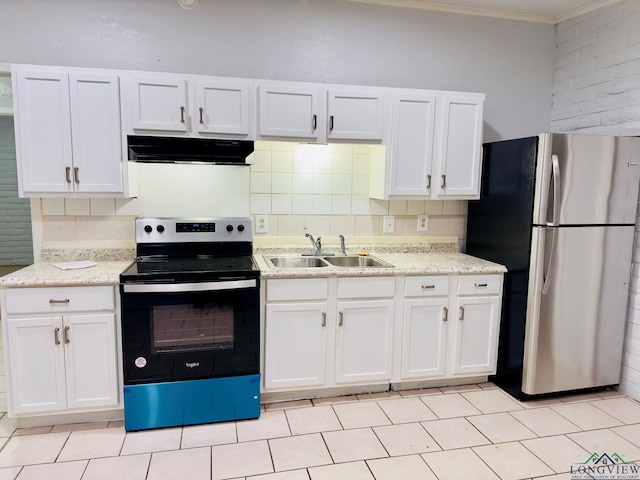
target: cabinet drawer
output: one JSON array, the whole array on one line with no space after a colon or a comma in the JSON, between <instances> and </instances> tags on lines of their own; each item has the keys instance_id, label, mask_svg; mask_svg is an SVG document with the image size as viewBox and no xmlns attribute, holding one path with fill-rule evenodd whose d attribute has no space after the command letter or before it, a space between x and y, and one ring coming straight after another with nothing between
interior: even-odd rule
<instances>
[{"instance_id":1,"label":"cabinet drawer","mask_svg":"<svg viewBox=\"0 0 640 480\"><path fill-rule=\"evenodd\" d=\"M502 283L502 275L460 275L458 278L458 295L474 295L499 294Z\"/></svg>"},{"instance_id":2,"label":"cabinet drawer","mask_svg":"<svg viewBox=\"0 0 640 480\"><path fill-rule=\"evenodd\" d=\"M91 286L89 287L62 287L40 288L15 288L6 290L6 306L8 314L35 313L60 313L82 311L115 310L115 294L113 286Z\"/></svg>"},{"instance_id":3,"label":"cabinet drawer","mask_svg":"<svg viewBox=\"0 0 640 480\"><path fill-rule=\"evenodd\" d=\"M367 277L363 278L353 277L354 278L339 278L337 287L338 291L338 298L368 298L391 297L395 296L395 277Z\"/></svg>"},{"instance_id":4,"label":"cabinet drawer","mask_svg":"<svg viewBox=\"0 0 640 480\"><path fill-rule=\"evenodd\" d=\"M266 298L267 302L278 301L315 300L322 300L326 301L328 293L328 282L326 278L313 278L311 279L281 279L267 280L266 285Z\"/></svg>"},{"instance_id":5,"label":"cabinet drawer","mask_svg":"<svg viewBox=\"0 0 640 480\"><path fill-rule=\"evenodd\" d=\"M448 295L449 285L449 276L411 276L405 278L405 283L404 296L444 296Z\"/></svg>"}]
</instances>

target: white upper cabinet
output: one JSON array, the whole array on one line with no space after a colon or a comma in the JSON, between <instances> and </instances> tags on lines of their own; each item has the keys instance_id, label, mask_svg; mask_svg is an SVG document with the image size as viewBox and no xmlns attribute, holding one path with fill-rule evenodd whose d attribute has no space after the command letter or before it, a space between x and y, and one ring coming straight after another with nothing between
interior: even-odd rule
<instances>
[{"instance_id":1,"label":"white upper cabinet","mask_svg":"<svg viewBox=\"0 0 640 480\"><path fill-rule=\"evenodd\" d=\"M258 85L258 134L262 137L283 137L313 139L318 139L319 131L319 117L320 113L319 90L314 84L302 84L298 85L262 83Z\"/></svg>"},{"instance_id":2,"label":"white upper cabinet","mask_svg":"<svg viewBox=\"0 0 640 480\"><path fill-rule=\"evenodd\" d=\"M360 87L350 87L328 86L309 83L281 82L257 82L258 102L258 137L267 140L281 140L296 139L319 142L340 141L375 143L382 143L385 137L384 125L385 113L385 90Z\"/></svg>"},{"instance_id":3,"label":"white upper cabinet","mask_svg":"<svg viewBox=\"0 0 640 480\"><path fill-rule=\"evenodd\" d=\"M19 67L13 69L15 91L14 108L19 186L20 197L65 196L75 196L79 194L94 194L106 196L123 196L127 194L122 158L120 108L119 78L117 74L78 70L68 72L60 69L44 68L32 69Z\"/></svg>"},{"instance_id":4,"label":"white upper cabinet","mask_svg":"<svg viewBox=\"0 0 640 480\"><path fill-rule=\"evenodd\" d=\"M417 90L397 90L393 98L392 135L384 158L382 155L372 158L370 197L383 199L478 199L480 190L481 155L484 94Z\"/></svg>"},{"instance_id":5,"label":"white upper cabinet","mask_svg":"<svg viewBox=\"0 0 640 480\"><path fill-rule=\"evenodd\" d=\"M439 151L440 173L438 197L464 196L466 198L479 198L480 173L483 117L483 98L451 94L442 96L440 110L442 117L440 123L442 127L442 132L439 144Z\"/></svg>"},{"instance_id":6,"label":"white upper cabinet","mask_svg":"<svg viewBox=\"0 0 640 480\"><path fill-rule=\"evenodd\" d=\"M128 98L127 102L128 120L127 134L135 135L162 135L204 137L250 138L252 134L252 81L247 79L196 76L188 75L158 74L153 76L145 75L132 75L128 77Z\"/></svg>"},{"instance_id":7,"label":"white upper cabinet","mask_svg":"<svg viewBox=\"0 0 640 480\"><path fill-rule=\"evenodd\" d=\"M383 137L384 103L383 91L375 89L367 90L342 90L328 89L328 126L327 139L332 140L336 139L343 140L367 140L382 141Z\"/></svg>"}]
</instances>

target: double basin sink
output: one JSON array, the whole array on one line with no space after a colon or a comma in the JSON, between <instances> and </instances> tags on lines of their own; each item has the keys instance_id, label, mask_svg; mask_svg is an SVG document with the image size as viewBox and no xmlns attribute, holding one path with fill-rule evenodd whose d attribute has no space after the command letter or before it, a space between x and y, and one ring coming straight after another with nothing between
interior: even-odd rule
<instances>
[{"instance_id":1,"label":"double basin sink","mask_svg":"<svg viewBox=\"0 0 640 480\"><path fill-rule=\"evenodd\" d=\"M271 268L324 268L329 267L352 268L389 268L394 266L373 256L351 255L322 256L286 255L263 255L264 259Z\"/></svg>"}]
</instances>

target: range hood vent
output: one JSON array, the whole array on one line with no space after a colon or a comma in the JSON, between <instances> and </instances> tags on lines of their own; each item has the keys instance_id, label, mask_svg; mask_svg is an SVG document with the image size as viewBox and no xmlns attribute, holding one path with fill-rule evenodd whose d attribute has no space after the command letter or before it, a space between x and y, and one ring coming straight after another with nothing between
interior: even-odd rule
<instances>
[{"instance_id":1,"label":"range hood vent","mask_svg":"<svg viewBox=\"0 0 640 480\"><path fill-rule=\"evenodd\" d=\"M247 157L254 151L254 141L241 140L207 139L143 136L127 136L129 161L152 163L190 163L236 165L248 165Z\"/></svg>"}]
</instances>

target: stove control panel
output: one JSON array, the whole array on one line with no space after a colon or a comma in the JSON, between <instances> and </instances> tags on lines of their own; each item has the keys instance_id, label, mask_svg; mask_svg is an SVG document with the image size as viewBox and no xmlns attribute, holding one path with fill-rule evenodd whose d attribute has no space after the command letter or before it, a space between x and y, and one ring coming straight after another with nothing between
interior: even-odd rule
<instances>
[{"instance_id":1,"label":"stove control panel","mask_svg":"<svg viewBox=\"0 0 640 480\"><path fill-rule=\"evenodd\" d=\"M169 243L192 242L252 242L252 236L251 219L247 217L234 217L230 218L136 218L136 243Z\"/></svg>"}]
</instances>

